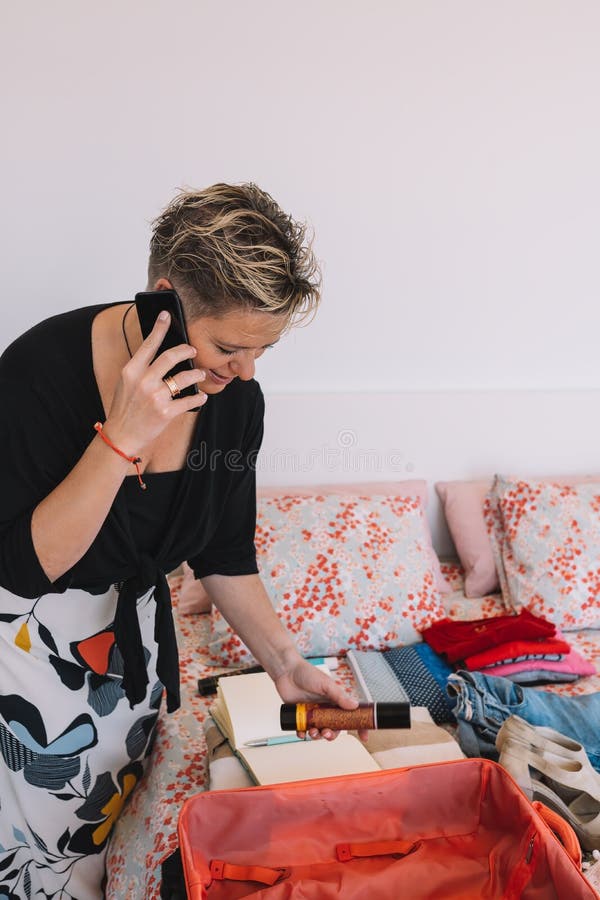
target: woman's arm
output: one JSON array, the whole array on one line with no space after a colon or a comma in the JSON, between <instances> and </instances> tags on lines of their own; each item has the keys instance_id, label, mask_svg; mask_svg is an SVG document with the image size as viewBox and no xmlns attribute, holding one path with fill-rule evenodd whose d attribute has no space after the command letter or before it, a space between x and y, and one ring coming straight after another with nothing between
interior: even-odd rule
<instances>
[{"instance_id":1,"label":"woman's arm","mask_svg":"<svg viewBox=\"0 0 600 900\"><path fill-rule=\"evenodd\" d=\"M131 464L104 443L99 434L95 436L75 466L62 482L35 507L31 520L31 534L35 551L48 580L54 582L80 560L92 544L105 520L124 477L132 472ZM170 318L157 320L154 329L123 368L104 430L108 438L129 456L138 454L160 434L171 420L207 400L204 394L172 400L162 377L177 363L195 355L195 349L185 344L166 351L152 361L166 334ZM205 372L194 369L177 376L181 389L204 379Z\"/></svg>"},{"instance_id":2,"label":"woman's arm","mask_svg":"<svg viewBox=\"0 0 600 900\"><path fill-rule=\"evenodd\" d=\"M275 612L259 575L226 576L215 574L200 579L212 601L273 680L282 699L287 702L326 699L343 708L350 709L357 707L357 702L332 678L302 658ZM322 737L333 738L336 734L327 729L322 732ZM317 737L320 733L315 729L311 729L311 737Z\"/></svg>"},{"instance_id":3,"label":"woman's arm","mask_svg":"<svg viewBox=\"0 0 600 900\"><path fill-rule=\"evenodd\" d=\"M31 532L34 547L41 566L49 580L54 582L80 560L92 544L106 518L118 490L124 478L130 471L130 464L105 445L97 434L68 476L34 509L31 520ZM110 436L110 425L105 429Z\"/></svg>"}]
</instances>

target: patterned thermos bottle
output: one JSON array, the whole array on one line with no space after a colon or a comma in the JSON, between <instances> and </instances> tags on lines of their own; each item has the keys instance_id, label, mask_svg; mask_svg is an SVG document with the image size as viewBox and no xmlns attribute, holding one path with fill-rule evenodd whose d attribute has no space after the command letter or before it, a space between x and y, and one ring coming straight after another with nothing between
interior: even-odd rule
<instances>
[{"instance_id":1,"label":"patterned thermos bottle","mask_svg":"<svg viewBox=\"0 0 600 900\"><path fill-rule=\"evenodd\" d=\"M410 728L410 704L406 702L360 703L356 709L343 709L329 703L306 702L293 704L282 704L280 710L280 726L282 730L305 731L312 728L338 730L371 729L387 729Z\"/></svg>"}]
</instances>

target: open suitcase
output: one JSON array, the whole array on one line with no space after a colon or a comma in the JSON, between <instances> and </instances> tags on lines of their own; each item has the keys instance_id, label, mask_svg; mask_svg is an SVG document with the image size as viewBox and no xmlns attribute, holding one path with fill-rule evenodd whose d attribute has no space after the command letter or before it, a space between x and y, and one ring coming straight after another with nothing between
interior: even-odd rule
<instances>
[{"instance_id":1,"label":"open suitcase","mask_svg":"<svg viewBox=\"0 0 600 900\"><path fill-rule=\"evenodd\" d=\"M581 856L575 833L565 821L538 803L531 804L505 770L495 762L477 758L348 776L199 794L185 802L179 818L178 833L189 900L301 900L478 900L600 900L596 891L586 882L580 870Z\"/></svg>"}]
</instances>

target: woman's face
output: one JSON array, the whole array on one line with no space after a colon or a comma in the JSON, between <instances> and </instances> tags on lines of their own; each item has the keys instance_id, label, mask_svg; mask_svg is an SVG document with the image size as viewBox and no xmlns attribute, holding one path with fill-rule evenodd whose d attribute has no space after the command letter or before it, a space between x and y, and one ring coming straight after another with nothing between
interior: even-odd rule
<instances>
[{"instance_id":1,"label":"woman's face","mask_svg":"<svg viewBox=\"0 0 600 900\"><path fill-rule=\"evenodd\" d=\"M255 371L255 360L278 341L285 324L281 316L259 311L236 310L218 318L204 316L188 323L187 328L190 344L196 348L197 354L193 361L195 368L207 371L207 378L199 384L199 388L207 394L219 393L236 377L246 380L253 378Z\"/></svg>"}]
</instances>

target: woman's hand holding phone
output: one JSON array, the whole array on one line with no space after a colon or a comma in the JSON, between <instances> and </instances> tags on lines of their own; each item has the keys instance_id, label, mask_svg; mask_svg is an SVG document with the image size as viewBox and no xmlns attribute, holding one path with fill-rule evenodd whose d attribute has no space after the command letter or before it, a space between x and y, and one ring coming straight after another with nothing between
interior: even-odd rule
<instances>
[{"instance_id":1,"label":"woman's hand holding phone","mask_svg":"<svg viewBox=\"0 0 600 900\"><path fill-rule=\"evenodd\" d=\"M162 433L166 426L184 412L190 411L206 403L207 395L201 392L186 396L172 398L170 390L163 378L180 362L193 359L197 351L188 344L181 344L156 355L168 331L170 323L170 314L166 313L165 320L158 317L151 331L123 368L115 392L106 423L107 434L123 450L132 455L141 453L144 448ZM180 390L195 384L200 384L206 377L206 371L191 368L177 373L176 382Z\"/></svg>"}]
</instances>

